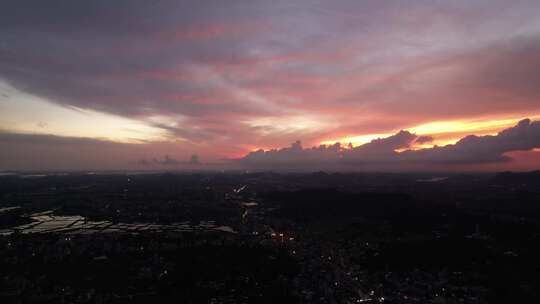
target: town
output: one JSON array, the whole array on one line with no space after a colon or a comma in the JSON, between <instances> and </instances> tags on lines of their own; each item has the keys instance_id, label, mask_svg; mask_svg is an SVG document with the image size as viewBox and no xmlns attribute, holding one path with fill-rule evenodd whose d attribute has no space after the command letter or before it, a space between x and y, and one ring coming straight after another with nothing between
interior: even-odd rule
<instances>
[{"instance_id":1,"label":"town","mask_svg":"<svg viewBox=\"0 0 540 304\"><path fill-rule=\"evenodd\" d=\"M199 173L113 174L51 174L42 176L10 174L1 177L0 241L1 281L0 297L3 303L32 303L55 302L84 303L145 303L149 301L199 303L503 303L510 301L532 301L537 298L539 261L540 213L535 206L540 195L538 173L518 173L451 175L440 178L412 174L324 173L300 174L252 173Z\"/></svg>"}]
</instances>

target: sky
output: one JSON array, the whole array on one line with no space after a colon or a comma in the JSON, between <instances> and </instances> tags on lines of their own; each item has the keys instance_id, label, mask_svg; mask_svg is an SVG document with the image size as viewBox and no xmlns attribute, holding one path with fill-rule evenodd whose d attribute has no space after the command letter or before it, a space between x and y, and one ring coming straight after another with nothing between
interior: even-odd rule
<instances>
[{"instance_id":1,"label":"sky","mask_svg":"<svg viewBox=\"0 0 540 304\"><path fill-rule=\"evenodd\" d=\"M4 0L0 12L0 170L57 170L286 169L297 170L468 171L534 170L540 168L540 1L480 0L430 1L287 0L175 1L117 0L74 1Z\"/></svg>"}]
</instances>

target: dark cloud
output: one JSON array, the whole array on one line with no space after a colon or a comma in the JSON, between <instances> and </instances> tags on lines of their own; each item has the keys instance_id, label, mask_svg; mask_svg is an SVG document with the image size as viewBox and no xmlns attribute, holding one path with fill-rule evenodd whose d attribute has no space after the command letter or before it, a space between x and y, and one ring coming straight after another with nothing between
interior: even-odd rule
<instances>
[{"instance_id":1,"label":"dark cloud","mask_svg":"<svg viewBox=\"0 0 540 304\"><path fill-rule=\"evenodd\" d=\"M154 158L150 160L143 159L138 161L137 164L144 166L170 166L175 167L173 166L192 165L200 165L201 163L198 155L195 154L191 156L189 160L185 161L181 161L174 158L166 154L163 158L159 159L160 158Z\"/></svg>"},{"instance_id":2,"label":"dark cloud","mask_svg":"<svg viewBox=\"0 0 540 304\"><path fill-rule=\"evenodd\" d=\"M288 1L202 1L174 0L152 1L141 0L95 1L51 0L4 0L0 12L0 80L19 90L67 107L88 109L136 119L167 131L171 136L168 140L215 148L221 153L216 159L239 154L253 147L281 146L299 137L309 144L353 135L360 129L362 134L381 133L448 118L469 119L475 116L518 115L540 111L539 61L537 57L540 45L537 33L540 5L538 1L433 1L417 0L404 3L391 1ZM250 121L288 116L322 117L329 122L297 131L294 119L284 120L283 128L249 125ZM406 149L411 135L403 133L390 141L374 143L355 152L374 159L393 154L391 147L403 145L400 149ZM326 147L313 149L308 156L314 159L326 159L332 152ZM49 122L50 126L62 124L60 119ZM163 155L167 150L160 150L148 155ZM420 143L427 138L417 138L415 142Z\"/></svg>"},{"instance_id":3,"label":"dark cloud","mask_svg":"<svg viewBox=\"0 0 540 304\"><path fill-rule=\"evenodd\" d=\"M396 150L400 149L409 148L411 144L417 137L416 135L411 133L408 131L404 131L402 130L394 135L384 138L375 139L369 143L356 147L351 150L350 154L357 155L377 154L386 153L392 153Z\"/></svg>"},{"instance_id":4,"label":"dark cloud","mask_svg":"<svg viewBox=\"0 0 540 304\"><path fill-rule=\"evenodd\" d=\"M221 79L213 80L212 62L221 63L235 58L245 52L241 37L235 37L235 22L251 22L251 17L236 10L237 4L222 6L211 0L203 3L192 1L160 1L156 4L145 1L98 1L75 3L71 1L6 1L0 14L0 76L20 90L47 98L54 102L132 117L179 114L196 117L234 112L252 114L254 110L251 105L242 103L228 91L236 86L232 80ZM215 35L211 41L197 38ZM249 4L243 3L244 9L249 10Z\"/></svg>"},{"instance_id":5,"label":"dark cloud","mask_svg":"<svg viewBox=\"0 0 540 304\"><path fill-rule=\"evenodd\" d=\"M28 134L12 133L0 131L0 170L108 170L143 169L145 164L154 166L156 169L160 167L191 168L201 163L198 155L192 154L198 148L194 147L187 149L183 146L172 143L149 142L141 143L122 143L90 138L60 136L40 134ZM175 151L179 156L167 156L155 159L148 156L153 155L161 151ZM185 157L186 161L180 161L181 157Z\"/></svg>"},{"instance_id":6,"label":"dark cloud","mask_svg":"<svg viewBox=\"0 0 540 304\"><path fill-rule=\"evenodd\" d=\"M127 167L129 155L136 152L138 145L116 143L104 140L85 138L56 136L52 135L22 134L0 132L0 170L81 170L88 169L92 170L107 169L121 169ZM103 155L108 155L104 159Z\"/></svg>"},{"instance_id":7,"label":"dark cloud","mask_svg":"<svg viewBox=\"0 0 540 304\"><path fill-rule=\"evenodd\" d=\"M294 167L299 164L313 164L324 165L327 163L335 162L339 159L342 148L339 143L330 146L322 145L318 147L314 147L309 149L304 149L300 141L297 141L289 147L279 149L267 150L269 151L260 150L250 153L240 160L240 163L250 165L261 165L270 168L275 165L280 166L284 165L288 166L292 165Z\"/></svg>"},{"instance_id":8,"label":"dark cloud","mask_svg":"<svg viewBox=\"0 0 540 304\"><path fill-rule=\"evenodd\" d=\"M422 144L433 142L434 138L431 136L426 135L422 136L418 136L415 141L415 143Z\"/></svg>"},{"instance_id":9,"label":"dark cloud","mask_svg":"<svg viewBox=\"0 0 540 304\"><path fill-rule=\"evenodd\" d=\"M197 165L201 163L198 155L194 154L193 154L188 162L188 163L193 165Z\"/></svg>"},{"instance_id":10,"label":"dark cloud","mask_svg":"<svg viewBox=\"0 0 540 304\"><path fill-rule=\"evenodd\" d=\"M450 170L454 168L464 168L481 164L513 164L512 156L517 151L529 151L540 147L540 122L526 119L521 121L515 126L502 131L495 135L465 137L453 145L417 150L406 150L422 137L406 131L401 131L390 137L377 139L369 143L353 148L339 144L304 148L299 140L286 148L252 152L234 162L223 164L212 164L216 170L225 165L230 169L246 167L260 169L283 170L322 170L326 169L345 170L418 170ZM156 143L138 144L127 144L95 139L31 134L19 134L0 132L0 170L19 169L35 170L46 169L112 169L139 168L191 168L195 165L204 165L197 154L187 151L181 152L186 158L166 155L161 158L148 158L148 155L155 155ZM170 151L178 147L167 144L162 147L162 151ZM216 149L214 146L205 149ZM521 167L527 165L522 162Z\"/></svg>"},{"instance_id":11,"label":"dark cloud","mask_svg":"<svg viewBox=\"0 0 540 304\"><path fill-rule=\"evenodd\" d=\"M9 144L16 144L21 143L25 144L42 145L112 145L130 145L128 144L121 144L105 140L96 139L92 138L72 137L61 136L42 134L28 134L16 133L4 132L0 131L0 143L5 144L4 148Z\"/></svg>"},{"instance_id":12,"label":"dark cloud","mask_svg":"<svg viewBox=\"0 0 540 304\"><path fill-rule=\"evenodd\" d=\"M390 165L397 169L402 165L409 167L413 164L425 166L430 164L441 165L460 165L505 162L512 160L505 153L516 151L527 151L540 147L540 122L532 122L528 119L520 121L515 127L504 130L493 136L468 136L460 140L456 144L419 150L407 150L400 152L396 151L408 148L414 142L432 140L406 131L401 131L390 137L373 140L369 143L350 149L346 149L339 144L328 147L324 146L315 147L310 149L303 149L299 141L287 148L265 151L261 150L250 153L238 161L244 165L269 168L276 165L280 168L286 167L293 168L333 167L343 169L345 165L350 169L357 169L367 165L371 168L379 168L388 169Z\"/></svg>"},{"instance_id":13,"label":"dark cloud","mask_svg":"<svg viewBox=\"0 0 540 304\"><path fill-rule=\"evenodd\" d=\"M218 1L87 1L81 4L66 0L40 1L8 1L4 1L0 15L0 76L16 87L59 103L128 116L141 116L155 114L181 114L192 117L215 117L232 112L247 116L263 115L266 110L234 91L247 90L269 94L277 102L286 95L309 100L309 107L330 103L337 108L350 108L350 99L357 105L373 99L374 103L416 111L431 107L424 107L419 95L429 103L433 100L427 89L417 92L408 88L418 82L414 77L447 63L452 54L444 53L418 61L401 54L386 54L379 49L407 47L409 51L422 53L423 49L416 45L419 31L428 39L432 39L432 33L424 29L444 30L449 26L457 31L473 31L485 37L489 29L512 29L523 21L505 16L504 2L495 1L487 7L460 3L451 4L415 2L405 6L377 1L339 1L314 5L307 2L273 1L271 5L261 1L237 1L224 5ZM534 55L537 49L534 42L510 42L504 40L481 50L480 55L468 50L457 60L467 65L465 78L472 78L471 87L476 95L486 85L497 85L509 92L519 91L530 97L538 97L536 82L538 68L530 65L538 60L523 60ZM309 79L327 79L340 90L329 95L316 88L322 85ZM365 77L356 77L363 69L387 80L365 87ZM379 75L375 66L395 65L394 61L407 63L388 75ZM525 14L524 4L518 3L507 9L509 15ZM487 27L479 16L494 14L500 22ZM455 101L440 110L466 110ZM389 43L396 34L405 45L394 46ZM358 79L353 86L339 76ZM411 18L403 18L397 11L409 11ZM365 62L351 69L352 61ZM523 101L521 108L526 109L531 102ZM444 81L443 86L460 86ZM509 105L500 100L498 108ZM342 48L348 51L343 54L335 51ZM409 99L417 102L411 106Z\"/></svg>"},{"instance_id":14,"label":"dark cloud","mask_svg":"<svg viewBox=\"0 0 540 304\"><path fill-rule=\"evenodd\" d=\"M514 127L502 131L495 135L479 136L471 135L462 139L455 144L416 151L407 151L402 153L401 160L405 161L456 164L472 164L494 162L502 162L512 160L504 153L515 151L526 151L540 147L540 121L531 122L528 118L521 121Z\"/></svg>"}]
</instances>

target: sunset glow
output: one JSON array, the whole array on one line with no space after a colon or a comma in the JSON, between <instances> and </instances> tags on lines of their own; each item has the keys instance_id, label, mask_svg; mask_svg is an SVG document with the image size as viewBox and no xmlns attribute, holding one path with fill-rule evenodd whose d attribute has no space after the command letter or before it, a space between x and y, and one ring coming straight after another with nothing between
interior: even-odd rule
<instances>
[{"instance_id":1,"label":"sunset glow","mask_svg":"<svg viewBox=\"0 0 540 304\"><path fill-rule=\"evenodd\" d=\"M308 156L315 164L335 158L331 145L339 141L346 150L349 144L365 152L350 157L356 162L384 162L375 156L392 151L429 150L414 156L423 158L437 152L433 147L455 144L468 135L491 136L483 139L469 139L464 150L483 151L485 142L501 148L488 161L499 162L489 168L512 169L512 161L503 162L503 154L516 150L528 152L537 147L533 136L540 118L539 61L540 3L446 1L427 4L421 1L410 1L405 4L382 1L235 1L226 5L192 1L166 1L158 4L151 1L87 2L75 5L60 0L57 11L37 1L32 9L14 1L0 18L0 153L0 170L32 167L27 159L37 154L48 160L42 164L51 168L101 164L98 157L109 162L105 167L137 169L141 159L163 159L166 155L183 161L195 154L209 163L226 168L241 168L245 159L295 163ZM497 133L515 127L524 139L497 138ZM477 160L450 153L435 157L473 163ZM249 154L260 149L284 152L279 154Z\"/></svg>"},{"instance_id":2,"label":"sunset glow","mask_svg":"<svg viewBox=\"0 0 540 304\"><path fill-rule=\"evenodd\" d=\"M336 143L340 143L344 145L348 145L350 142L353 146L353 147L362 145L370 142L375 139L387 137L392 135L392 133L387 133L383 134L373 134L363 135L351 137L345 137L340 139L324 141L319 144L327 145L331 145Z\"/></svg>"},{"instance_id":3,"label":"sunset glow","mask_svg":"<svg viewBox=\"0 0 540 304\"><path fill-rule=\"evenodd\" d=\"M83 109L76 107L70 107L58 105L29 94L24 93L0 83L1 87L10 92L8 97L4 97L5 102L0 103L0 112L11 114L0 117L0 130L7 130L18 133L37 134L51 134L59 136L92 138L108 140L123 143L139 143L149 140L158 141L167 140L169 134L164 130L153 126L149 123L143 121L96 111L89 109ZM61 121L56 120L57 117L62 117Z\"/></svg>"},{"instance_id":4,"label":"sunset glow","mask_svg":"<svg viewBox=\"0 0 540 304\"><path fill-rule=\"evenodd\" d=\"M418 135L427 135L433 137L432 141L422 144L416 143L409 148L415 150L425 148L429 148L433 146L443 146L455 143L465 136L470 135L476 135L480 136L487 135L495 135L499 132L516 124L521 118L511 118L507 119L479 120L436 121L403 129ZM375 139L388 137L400 130L393 130L392 132L381 134L368 134L359 136L345 137L339 139L322 141L320 144L327 145L331 145L338 142L346 145L350 143L355 147L368 143ZM530 115L530 119L539 119L540 115ZM400 149L403 151L408 149Z\"/></svg>"}]
</instances>

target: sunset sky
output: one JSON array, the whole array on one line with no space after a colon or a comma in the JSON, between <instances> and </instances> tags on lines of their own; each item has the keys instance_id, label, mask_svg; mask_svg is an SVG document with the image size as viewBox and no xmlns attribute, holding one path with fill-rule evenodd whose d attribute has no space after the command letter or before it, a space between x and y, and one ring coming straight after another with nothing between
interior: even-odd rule
<instances>
[{"instance_id":1,"label":"sunset sky","mask_svg":"<svg viewBox=\"0 0 540 304\"><path fill-rule=\"evenodd\" d=\"M0 170L59 170L227 168L296 168L352 170L540 170L540 78L540 0L523 1L379 1L254 0L238 1L141 1L6 0L0 6Z\"/></svg>"}]
</instances>

